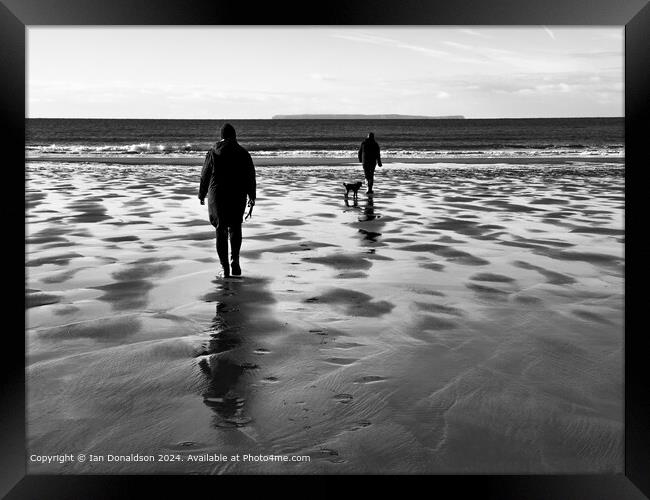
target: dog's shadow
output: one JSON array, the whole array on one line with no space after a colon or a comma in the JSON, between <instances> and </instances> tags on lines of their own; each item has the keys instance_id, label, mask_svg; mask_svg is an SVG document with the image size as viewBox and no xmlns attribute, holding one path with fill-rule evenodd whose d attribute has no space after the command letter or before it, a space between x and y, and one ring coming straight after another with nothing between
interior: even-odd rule
<instances>
[{"instance_id":1,"label":"dog's shadow","mask_svg":"<svg viewBox=\"0 0 650 500\"><path fill-rule=\"evenodd\" d=\"M358 199L356 198L352 198L352 204L350 204L350 199L347 197L345 197L344 200L346 207L351 208L355 208L359 209Z\"/></svg>"}]
</instances>

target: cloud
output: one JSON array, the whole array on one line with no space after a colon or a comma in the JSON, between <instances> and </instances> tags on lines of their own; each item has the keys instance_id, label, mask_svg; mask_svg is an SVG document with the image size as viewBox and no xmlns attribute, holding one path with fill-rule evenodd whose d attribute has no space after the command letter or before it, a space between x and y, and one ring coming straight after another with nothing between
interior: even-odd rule
<instances>
[{"instance_id":1,"label":"cloud","mask_svg":"<svg viewBox=\"0 0 650 500\"><path fill-rule=\"evenodd\" d=\"M492 38L492 37L482 32L480 32L476 30L467 28L457 30L461 33L472 36L477 37L488 38Z\"/></svg>"},{"instance_id":2,"label":"cloud","mask_svg":"<svg viewBox=\"0 0 650 500\"><path fill-rule=\"evenodd\" d=\"M543 27L544 31L548 34L551 39L555 40L556 38L556 37L553 31L551 31L548 27L544 26Z\"/></svg>"},{"instance_id":3,"label":"cloud","mask_svg":"<svg viewBox=\"0 0 650 500\"><path fill-rule=\"evenodd\" d=\"M89 83L60 81L50 82L35 81L29 83L28 94L30 103L47 102L105 103L125 103L149 100L172 103L176 102L188 106L192 104L198 104L202 106L211 103L234 103L251 104L269 102L284 102L304 100L314 95L320 96L322 94L311 90L302 92L240 89L234 90L217 88L211 85L196 84L186 85L176 84L154 83L127 84L120 81L104 81L100 83Z\"/></svg>"},{"instance_id":4,"label":"cloud","mask_svg":"<svg viewBox=\"0 0 650 500\"><path fill-rule=\"evenodd\" d=\"M357 32L359 33L345 34L334 34L333 37L357 42L384 46L388 47L404 49L414 51L423 54L436 57L447 57L451 56L448 52L440 50L413 44L390 38L373 35L367 33Z\"/></svg>"},{"instance_id":5,"label":"cloud","mask_svg":"<svg viewBox=\"0 0 650 500\"><path fill-rule=\"evenodd\" d=\"M624 38L624 31L622 27L617 30L613 30L609 29L608 31L604 32L599 32L591 37L592 40L596 40L603 41L601 40L611 41L613 40L622 42Z\"/></svg>"},{"instance_id":6,"label":"cloud","mask_svg":"<svg viewBox=\"0 0 650 500\"><path fill-rule=\"evenodd\" d=\"M571 67L572 62L561 54L553 53L535 53L530 51L524 52L519 52L514 50L490 47L484 44L473 44L461 43L453 41L443 41L442 43L446 46L466 54L470 55L472 59L469 59L465 56L453 55L460 61L461 57L474 63L482 63L484 68L488 65L492 66L496 69L500 65L505 65L520 71L552 72Z\"/></svg>"},{"instance_id":7,"label":"cloud","mask_svg":"<svg viewBox=\"0 0 650 500\"><path fill-rule=\"evenodd\" d=\"M573 52L568 54L572 57L587 59L596 59L613 57L622 58L623 54L622 48L620 51L601 51L579 52Z\"/></svg>"},{"instance_id":8,"label":"cloud","mask_svg":"<svg viewBox=\"0 0 650 500\"><path fill-rule=\"evenodd\" d=\"M311 79L321 81L332 81L336 80L336 78L330 75L318 73L313 73L309 75Z\"/></svg>"},{"instance_id":9,"label":"cloud","mask_svg":"<svg viewBox=\"0 0 650 500\"><path fill-rule=\"evenodd\" d=\"M455 94L465 92L488 95L493 94L505 95L507 94L520 97L531 96L572 95L582 98L594 98L607 95L613 99L622 99L622 76L620 71L601 72L597 73L580 71L541 75L533 73L515 73L507 75L486 75L479 77L471 77L453 78L436 82Z\"/></svg>"},{"instance_id":10,"label":"cloud","mask_svg":"<svg viewBox=\"0 0 650 500\"><path fill-rule=\"evenodd\" d=\"M517 90L514 93L521 95L544 95L560 93L567 93L572 91L575 87L563 82L553 84L547 84L537 85L531 88L525 88Z\"/></svg>"}]
</instances>

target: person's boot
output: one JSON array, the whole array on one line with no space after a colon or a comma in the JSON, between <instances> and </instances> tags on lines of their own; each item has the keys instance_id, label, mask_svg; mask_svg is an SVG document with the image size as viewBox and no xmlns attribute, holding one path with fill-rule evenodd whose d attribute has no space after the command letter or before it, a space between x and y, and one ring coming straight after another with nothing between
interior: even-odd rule
<instances>
[{"instance_id":1,"label":"person's boot","mask_svg":"<svg viewBox=\"0 0 650 500\"><path fill-rule=\"evenodd\" d=\"M227 263L222 263L223 276L224 278L228 278L231 276L230 267L228 263L226 262Z\"/></svg>"},{"instance_id":2,"label":"person's boot","mask_svg":"<svg viewBox=\"0 0 650 500\"><path fill-rule=\"evenodd\" d=\"M238 257L237 259L233 258L231 262L232 275L235 276L240 276L241 274L241 269Z\"/></svg>"}]
</instances>

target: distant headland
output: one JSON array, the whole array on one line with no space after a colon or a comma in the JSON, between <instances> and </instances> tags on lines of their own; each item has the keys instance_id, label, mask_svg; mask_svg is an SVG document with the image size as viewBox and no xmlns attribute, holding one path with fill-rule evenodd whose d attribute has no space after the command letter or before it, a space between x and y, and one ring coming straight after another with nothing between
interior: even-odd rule
<instances>
[{"instance_id":1,"label":"distant headland","mask_svg":"<svg viewBox=\"0 0 650 500\"><path fill-rule=\"evenodd\" d=\"M398 114L374 114L370 115L364 114L294 114L292 115L276 115L272 116L272 119L374 119L378 120L389 119L464 119L464 115L432 116L406 115Z\"/></svg>"}]
</instances>

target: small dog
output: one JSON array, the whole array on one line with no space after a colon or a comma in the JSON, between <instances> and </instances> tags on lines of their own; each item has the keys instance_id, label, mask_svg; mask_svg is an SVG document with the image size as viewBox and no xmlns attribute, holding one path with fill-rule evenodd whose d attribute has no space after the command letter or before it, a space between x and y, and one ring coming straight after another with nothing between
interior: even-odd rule
<instances>
[{"instance_id":1,"label":"small dog","mask_svg":"<svg viewBox=\"0 0 650 500\"><path fill-rule=\"evenodd\" d=\"M345 197L346 198L348 198L348 195L351 190L353 193L353 198L356 199L358 194L358 190L360 189L363 184L362 182L358 182L354 183L343 183L344 186L346 190Z\"/></svg>"}]
</instances>

